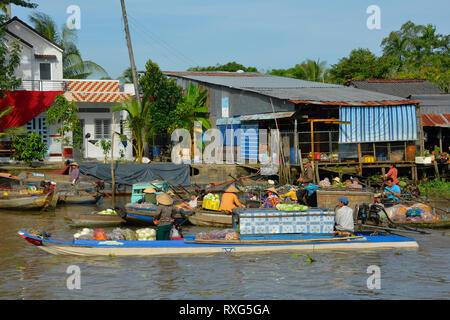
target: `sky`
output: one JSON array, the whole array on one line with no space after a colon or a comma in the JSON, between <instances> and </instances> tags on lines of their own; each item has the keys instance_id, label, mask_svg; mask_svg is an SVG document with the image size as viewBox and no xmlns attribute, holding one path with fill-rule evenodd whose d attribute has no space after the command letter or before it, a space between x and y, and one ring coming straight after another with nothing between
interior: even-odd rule
<instances>
[{"instance_id":1,"label":"sky","mask_svg":"<svg viewBox=\"0 0 450 320\"><path fill-rule=\"evenodd\" d=\"M300 0L230 0L226 1L208 0L168 0L164 1L144 0L125 0L136 66L138 70L145 70L145 64L150 59L166 71L183 71L190 67L215 65L235 61L244 65L257 67L261 71L291 67L307 59L326 61L329 66L336 63L356 48L368 48L377 55L381 54L380 42L392 31L399 30L402 24L409 20L417 24L433 24L440 34L450 34L450 0L423 1L419 0L316 0L312 1ZM103 67L112 78L118 78L130 64L124 29L120 0L33 0L39 5L35 10L12 6L12 16L16 16L28 23L30 14L34 11L44 12L52 17L60 27L64 25L73 13L66 10L71 6L79 6L78 46L84 59L94 61ZM380 29L368 29L367 20L372 21L373 11L366 13L370 5L379 6Z\"/></svg>"}]
</instances>

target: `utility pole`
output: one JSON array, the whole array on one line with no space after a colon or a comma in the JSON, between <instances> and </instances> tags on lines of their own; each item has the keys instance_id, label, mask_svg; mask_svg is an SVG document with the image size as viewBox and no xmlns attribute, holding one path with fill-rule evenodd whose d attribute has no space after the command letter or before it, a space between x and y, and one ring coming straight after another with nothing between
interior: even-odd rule
<instances>
[{"instance_id":1,"label":"utility pole","mask_svg":"<svg viewBox=\"0 0 450 320\"><path fill-rule=\"evenodd\" d=\"M134 58L131 41L129 30L127 17L125 5L124 0L121 0L122 13L124 22L125 30L126 37L130 60L133 79L133 82L135 90L136 99L139 104L141 103L141 99L139 89Z\"/></svg>"}]
</instances>

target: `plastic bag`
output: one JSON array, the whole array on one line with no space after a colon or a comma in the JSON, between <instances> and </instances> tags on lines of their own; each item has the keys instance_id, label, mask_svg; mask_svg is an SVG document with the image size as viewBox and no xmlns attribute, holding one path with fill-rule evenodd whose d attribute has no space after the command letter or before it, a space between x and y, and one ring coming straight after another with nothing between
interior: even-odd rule
<instances>
[{"instance_id":1,"label":"plastic bag","mask_svg":"<svg viewBox=\"0 0 450 320\"><path fill-rule=\"evenodd\" d=\"M130 241L136 241L137 239L136 233L133 231L129 229L125 229L127 230L124 230L123 235L125 236L125 240Z\"/></svg>"},{"instance_id":2,"label":"plastic bag","mask_svg":"<svg viewBox=\"0 0 450 320\"><path fill-rule=\"evenodd\" d=\"M94 232L94 239L98 241L100 241L107 240L106 233L103 229L96 229Z\"/></svg>"},{"instance_id":3,"label":"plastic bag","mask_svg":"<svg viewBox=\"0 0 450 320\"><path fill-rule=\"evenodd\" d=\"M170 238L179 238L181 237L179 232L178 231L175 226L172 226L172 228L170 234Z\"/></svg>"}]
</instances>

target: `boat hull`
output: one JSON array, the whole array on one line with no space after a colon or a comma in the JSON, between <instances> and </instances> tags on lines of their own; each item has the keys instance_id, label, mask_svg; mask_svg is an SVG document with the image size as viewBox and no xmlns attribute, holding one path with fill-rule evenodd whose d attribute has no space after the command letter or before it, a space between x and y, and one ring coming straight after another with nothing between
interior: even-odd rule
<instances>
[{"instance_id":1,"label":"boat hull","mask_svg":"<svg viewBox=\"0 0 450 320\"><path fill-rule=\"evenodd\" d=\"M8 198L7 197L2 199L0 197L0 208L7 210L39 210L51 205L54 196L54 192L50 192L50 193L42 195L28 196L27 195Z\"/></svg>"},{"instance_id":2,"label":"boat hull","mask_svg":"<svg viewBox=\"0 0 450 320\"><path fill-rule=\"evenodd\" d=\"M137 206L133 204L128 204L123 208L125 215L123 219L130 223L140 225L145 225L154 226L154 218L156 215L156 206L147 208L142 208ZM186 221L180 214L176 214L176 222L183 225Z\"/></svg>"},{"instance_id":3,"label":"boat hull","mask_svg":"<svg viewBox=\"0 0 450 320\"><path fill-rule=\"evenodd\" d=\"M244 253L264 253L278 251L290 251L303 252L323 250L323 251L344 250L364 250L397 248L414 249L418 248L417 242L413 239L395 235L373 236L366 235L362 238L350 240L340 240L332 239L328 242L311 240L311 242L303 242L284 244L240 244L238 239L235 244L229 242L222 244L192 243L188 241L100 241L45 240L30 236L23 231L18 232L22 237L42 250L55 255L100 256L154 256L177 255L190 255ZM190 239L185 240L194 240L194 238Z\"/></svg>"},{"instance_id":4,"label":"boat hull","mask_svg":"<svg viewBox=\"0 0 450 320\"><path fill-rule=\"evenodd\" d=\"M117 215L104 215L93 213L80 213L78 214L70 214L64 218L70 226L75 227L110 227L119 226L127 222Z\"/></svg>"},{"instance_id":5,"label":"boat hull","mask_svg":"<svg viewBox=\"0 0 450 320\"><path fill-rule=\"evenodd\" d=\"M205 210L199 210L193 215L188 217L189 222L194 225L199 226L212 227L231 228L233 224L231 215L224 214L204 211Z\"/></svg>"}]
</instances>

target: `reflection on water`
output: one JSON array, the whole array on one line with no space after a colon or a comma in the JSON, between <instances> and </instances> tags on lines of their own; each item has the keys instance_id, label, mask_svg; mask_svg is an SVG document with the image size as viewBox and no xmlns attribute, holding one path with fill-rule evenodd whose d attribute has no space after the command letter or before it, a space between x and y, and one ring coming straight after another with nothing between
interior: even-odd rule
<instances>
[{"instance_id":1,"label":"reflection on water","mask_svg":"<svg viewBox=\"0 0 450 320\"><path fill-rule=\"evenodd\" d=\"M35 228L48 231L58 238L71 237L77 230L68 226L63 217L70 211L88 212L97 210L95 206L70 206L58 208L55 212L46 212L40 215L27 213L2 211L0 229L2 238L0 250L0 299L209 299L258 299L288 299L448 299L450 295L450 283L448 267L450 254L449 249L450 232L445 230L433 231L431 235L416 235L420 249L387 249L383 250L311 252L316 262L308 264L303 256L285 252L257 254L219 254L215 255L167 257L94 257L56 256L48 254L27 243L16 234L19 228ZM67 268L71 265L78 265L81 271L81 290L70 290L66 288ZM367 285L367 268L374 264L381 268L381 290L368 290ZM206 229L187 225L183 230L186 235L194 234ZM105 209L109 203L105 200ZM120 202L127 202L125 197Z\"/></svg>"}]
</instances>

